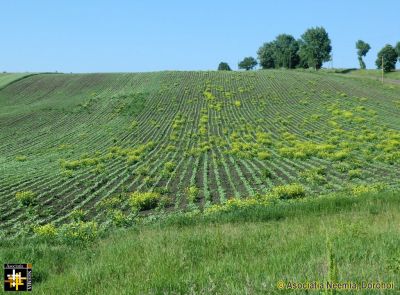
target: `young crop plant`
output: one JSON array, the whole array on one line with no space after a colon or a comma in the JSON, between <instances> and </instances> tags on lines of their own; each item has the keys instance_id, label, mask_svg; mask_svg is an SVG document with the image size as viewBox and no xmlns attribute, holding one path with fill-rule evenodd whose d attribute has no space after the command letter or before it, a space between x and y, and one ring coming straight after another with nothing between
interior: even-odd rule
<instances>
[{"instance_id":1,"label":"young crop plant","mask_svg":"<svg viewBox=\"0 0 400 295\"><path fill-rule=\"evenodd\" d=\"M300 176L308 183L321 185L327 183L326 174L326 169L323 167L316 167L318 168L313 168L300 173Z\"/></svg>"},{"instance_id":2,"label":"young crop plant","mask_svg":"<svg viewBox=\"0 0 400 295\"><path fill-rule=\"evenodd\" d=\"M27 160L27 156L21 155L17 156L16 155L16 160L20 162L23 162Z\"/></svg>"},{"instance_id":3,"label":"young crop plant","mask_svg":"<svg viewBox=\"0 0 400 295\"><path fill-rule=\"evenodd\" d=\"M112 196L114 197L109 197L104 199L99 202L96 206L99 209L113 209L117 208L121 205L122 201L122 200L121 196Z\"/></svg>"},{"instance_id":4,"label":"young crop plant","mask_svg":"<svg viewBox=\"0 0 400 295\"><path fill-rule=\"evenodd\" d=\"M211 91L210 88L208 88L203 92L204 98L205 96L206 101L210 102L214 100L215 98L215 97Z\"/></svg>"},{"instance_id":5,"label":"young crop plant","mask_svg":"<svg viewBox=\"0 0 400 295\"><path fill-rule=\"evenodd\" d=\"M36 200L36 195L34 192L30 191L20 191L22 192L17 192L15 196L17 200L21 205L29 207L28 206L34 205L34 204Z\"/></svg>"},{"instance_id":6,"label":"young crop plant","mask_svg":"<svg viewBox=\"0 0 400 295\"><path fill-rule=\"evenodd\" d=\"M173 172L174 171L176 167L176 163L171 161L164 163L164 170L169 173Z\"/></svg>"},{"instance_id":7,"label":"young crop plant","mask_svg":"<svg viewBox=\"0 0 400 295\"><path fill-rule=\"evenodd\" d=\"M264 132L262 132L258 131L257 133L256 131L256 142L261 145L268 146L272 144L272 140L270 139L270 135L268 133Z\"/></svg>"},{"instance_id":8,"label":"young crop plant","mask_svg":"<svg viewBox=\"0 0 400 295\"><path fill-rule=\"evenodd\" d=\"M350 179L361 178L362 176L362 170L360 169L353 169L348 171L348 175Z\"/></svg>"},{"instance_id":9,"label":"young crop plant","mask_svg":"<svg viewBox=\"0 0 400 295\"><path fill-rule=\"evenodd\" d=\"M120 210L119 209L115 209L108 213L111 221L114 226L119 227L126 227L132 224L132 218L131 218Z\"/></svg>"},{"instance_id":10,"label":"young crop plant","mask_svg":"<svg viewBox=\"0 0 400 295\"><path fill-rule=\"evenodd\" d=\"M149 175L150 170L149 166L145 165L145 166L138 167L135 172L134 174L140 176L145 176Z\"/></svg>"},{"instance_id":11,"label":"young crop plant","mask_svg":"<svg viewBox=\"0 0 400 295\"><path fill-rule=\"evenodd\" d=\"M271 169L265 168L262 172L262 174L264 178L268 178L268 179L272 178L273 175L271 171L269 170Z\"/></svg>"},{"instance_id":12,"label":"young crop plant","mask_svg":"<svg viewBox=\"0 0 400 295\"><path fill-rule=\"evenodd\" d=\"M199 195L199 188L195 187L197 186L192 185L192 186L186 188L185 190L187 198L189 202L189 203L193 203L198 200L197 199Z\"/></svg>"},{"instance_id":13,"label":"young crop plant","mask_svg":"<svg viewBox=\"0 0 400 295\"><path fill-rule=\"evenodd\" d=\"M132 130L136 128L138 125L138 121L137 120L133 120L130 124L129 128Z\"/></svg>"},{"instance_id":14,"label":"young crop plant","mask_svg":"<svg viewBox=\"0 0 400 295\"><path fill-rule=\"evenodd\" d=\"M257 153L258 158L261 160L265 160L270 158L271 156L271 154L269 152L265 151L261 151Z\"/></svg>"},{"instance_id":15,"label":"young crop plant","mask_svg":"<svg viewBox=\"0 0 400 295\"><path fill-rule=\"evenodd\" d=\"M106 167L105 164L101 163L100 163L96 165L97 166L90 171L94 173L97 174L101 174L105 171Z\"/></svg>"},{"instance_id":16,"label":"young crop plant","mask_svg":"<svg viewBox=\"0 0 400 295\"><path fill-rule=\"evenodd\" d=\"M62 176L66 178L73 178L74 174L75 173L71 170L63 170L61 173Z\"/></svg>"},{"instance_id":17,"label":"young crop plant","mask_svg":"<svg viewBox=\"0 0 400 295\"><path fill-rule=\"evenodd\" d=\"M167 146L166 149L167 152L175 152L177 149L175 145L171 145L171 144Z\"/></svg>"},{"instance_id":18,"label":"young crop plant","mask_svg":"<svg viewBox=\"0 0 400 295\"><path fill-rule=\"evenodd\" d=\"M75 222L84 221L86 214L86 212L82 209L76 209L72 211L70 216L71 220Z\"/></svg>"}]
</instances>

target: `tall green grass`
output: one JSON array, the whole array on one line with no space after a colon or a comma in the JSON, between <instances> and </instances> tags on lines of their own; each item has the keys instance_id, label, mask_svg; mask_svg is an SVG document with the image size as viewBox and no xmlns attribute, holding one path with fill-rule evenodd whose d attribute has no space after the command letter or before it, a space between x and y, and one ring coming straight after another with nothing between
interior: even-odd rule
<instances>
[{"instance_id":1,"label":"tall green grass","mask_svg":"<svg viewBox=\"0 0 400 295\"><path fill-rule=\"evenodd\" d=\"M398 293L400 284L400 193L386 192L350 197L340 195L323 198L315 198L305 202L287 202L275 206L246 208L210 217L177 215L131 228L117 230L85 248L47 243L32 239L25 241L1 241L0 260L6 262L33 262L34 294L286 294L291 290L278 290L277 283L281 280L286 284L290 282L325 281L333 278L341 282L381 281L393 282ZM364 290L364 293L350 292L345 294L386 294L373 290ZM303 289L292 294L306 294Z\"/></svg>"}]
</instances>

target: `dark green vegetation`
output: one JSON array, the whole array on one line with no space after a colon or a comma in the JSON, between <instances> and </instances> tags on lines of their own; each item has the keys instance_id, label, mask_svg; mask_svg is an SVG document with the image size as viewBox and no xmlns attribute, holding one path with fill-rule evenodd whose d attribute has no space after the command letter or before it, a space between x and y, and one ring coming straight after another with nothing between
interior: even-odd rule
<instances>
[{"instance_id":1,"label":"dark green vegetation","mask_svg":"<svg viewBox=\"0 0 400 295\"><path fill-rule=\"evenodd\" d=\"M220 64L218 66L218 71L231 71L231 69L228 63L224 62L220 62Z\"/></svg>"},{"instance_id":2,"label":"dark green vegetation","mask_svg":"<svg viewBox=\"0 0 400 295\"><path fill-rule=\"evenodd\" d=\"M330 54L332 49L331 45L331 41L326 31L323 27L309 28L301 37L299 49L300 60L304 61L307 65L307 67L318 69L322 67L323 62L328 62L331 58Z\"/></svg>"},{"instance_id":3,"label":"dark green vegetation","mask_svg":"<svg viewBox=\"0 0 400 295\"><path fill-rule=\"evenodd\" d=\"M399 62L400 60L400 41L398 42L397 43L395 47L396 52L398 56Z\"/></svg>"},{"instance_id":4,"label":"dark green vegetation","mask_svg":"<svg viewBox=\"0 0 400 295\"><path fill-rule=\"evenodd\" d=\"M251 70L256 67L258 63L255 58L251 57L245 57L242 61L238 63L238 68L240 69Z\"/></svg>"},{"instance_id":5,"label":"dark green vegetation","mask_svg":"<svg viewBox=\"0 0 400 295\"><path fill-rule=\"evenodd\" d=\"M378 56L376 61L376 65L378 69L382 69L382 61L383 63L383 68L384 72L389 72L393 70L395 70L398 57L398 54L393 46L392 46L388 44L386 46L379 51Z\"/></svg>"},{"instance_id":6,"label":"dark green vegetation","mask_svg":"<svg viewBox=\"0 0 400 295\"><path fill-rule=\"evenodd\" d=\"M327 32L322 26L308 29L297 41L293 36L286 34L279 34L274 41L264 43L258 50L257 53L260 66L264 69L283 68L289 69L298 68L313 68L318 71L325 62L331 61L332 57L330 53L332 49L331 41ZM387 45L378 53L376 64L378 69L382 69L382 59L384 64L383 68L385 72L395 71L397 59L400 58L400 41L395 46ZM366 66L362 58L366 55L371 48L369 44L359 39L356 44L358 59L360 65L360 69L365 69Z\"/></svg>"},{"instance_id":7,"label":"dark green vegetation","mask_svg":"<svg viewBox=\"0 0 400 295\"><path fill-rule=\"evenodd\" d=\"M359 40L356 42L356 46L359 63L360 65L360 69L365 69L366 67L366 66L362 58L366 56L366 55L370 49L371 48L369 44L361 40Z\"/></svg>"},{"instance_id":8,"label":"dark green vegetation","mask_svg":"<svg viewBox=\"0 0 400 295\"><path fill-rule=\"evenodd\" d=\"M335 279L339 282L393 282L396 291L386 293L391 294L400 291L400 248L400 194L391 192L375 194L361 194L355 197L345 194L303 199L295 202L284 202L269 206L252 206L214 215L171 215L147 225L139 225L128 229L118 230L84 248L51 242L45 243L36 238L10 242L0 240L0 261L28 261L33 263L33 294L287 294L276 287L279 281L300 283ZM374 290L363 290L363 292L346 292L346 294L387 294ZM289 294L306 294L304 290Z\"/></svg>"},{"instance_id":9,"label":"dark green vegetation","mask_svg":"<svg viewBox=\"0 0 400 295\"><path fill-rule=\"evenodd\" d=\"M257 53L260 64L264 69L275 68L310 68L321 69L323 62L330 61L331 43L328 34L323 27L309 28L301 37L301 39L297 40L292 36L287 34L279 34L274 41L265 43L260 47Z\"/></svg>"},{"instance_id":10,"label":"dark green vegetation","mask_svg":"<svg viewBox=\"0 0 400 295\"><path fill-rule=\"evenodd\" d=\"M271 70L254 72L168 72L133 74L48 74L31 76L10 84L0 91L0 228L2 236L13 236L51 231L65 223L60 232L92 229L97 224L79 224L80 220L119 225L131 224L136 211L189 209L213 209L213 204L223 204L229 199L273 195L279 199L300 198L304 196L345 190L352 194L361 191L375 191L390 187L398 187L400 175L400 89L395 85L382 85L373 80L351 79L327 73ZM37 226L51 224L43 228Z\"/></svg>"}]
</instances>

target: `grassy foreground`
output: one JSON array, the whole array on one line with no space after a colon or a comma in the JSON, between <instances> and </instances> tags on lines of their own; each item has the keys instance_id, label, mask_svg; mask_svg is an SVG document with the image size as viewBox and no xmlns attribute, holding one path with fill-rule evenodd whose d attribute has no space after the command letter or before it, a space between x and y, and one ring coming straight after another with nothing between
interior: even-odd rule
<instances>
[{"instance_id":1,"label":"grassy foreground","mask_svg":"<svg viewBox=\"0 0 400 295\"><path fill-rule=\"evenodd\" d=\"M239 209L228 213L222 213L214 219L200 216L190 217L177 216L132 228L117 230L86 248L71 247L61 244L48 244L32 239L27 243L2 241L0 245L0 260L6 262L33 262L33 294L283 294L287 293L304 294L306 290L278 290L277 283L281 280L294 283L332 280L339 282L393 282L395 290L365 290L361 292L350 291L345 294L382 294L399 292L400 280L400 193L388 192L349 197L342 195L309 199L305 202L287 202L275 206Z\"/></svg>"}]
</instances>

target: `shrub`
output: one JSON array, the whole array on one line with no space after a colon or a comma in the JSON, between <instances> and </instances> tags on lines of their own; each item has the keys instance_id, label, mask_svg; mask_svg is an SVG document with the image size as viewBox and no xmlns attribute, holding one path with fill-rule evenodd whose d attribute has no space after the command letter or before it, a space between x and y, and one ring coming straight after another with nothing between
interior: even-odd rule
<instances>
[{"instance_id":1,"label":"shrub","mask_svg":"<svg viewBox=\"0 0 400 295\"><path fill-rule=\"evenodd\" d=\"M47 241L53 240L55 239L57 234L57 230L55 226L54 225L49 223L41 226L37 226L33 229L35 234L41 239Z\"/></svg>"},{"instance_id":2,"label":"shrub","mask_svg":"<svg viewBox=\"0 0 400 295\"><path fill-rule=\"evenodd\" d=\"M129 202L132 209L134 211L148 210L157 207L158 204L161 198L160 194L159 194L155 192L135 192L130 195Z\"/></svg>"},{"instance_id":3,"label":"shrub","mask_svg":"<svg viewBox=\"0 0 400 295\"><path fill-rule=\"evenodd\" d=\"M16 194L16 198L19 203L25 206L29 206L34 204L36 196L32 191L23 191L21 192L17 192Z\"/></svg>"},{"instance_id":4,"label":"shrub","mask_svg":"<svg viewBox=\"0 0 400 295\"><path fill-rule=\"evenodd\" d=\"M291 199L300 198L305 196L305 191L304 187L300 184L290 184L286 185L283 185L274 187L271 192L271 195L279 199Z\"/></svg>"},{"instance_id":5,"label":"shrub","mask_svg":"<svg viewBox=\"0 0 400 295\"><path fill-rule=\"evenodd\" d=\"M98 236L98 227L97 223L92 221L90 222L80 221L62 225L59 230L59 236L62 242L68 244L83 245L94 241Z\"/></svg>"}]
</instances>

